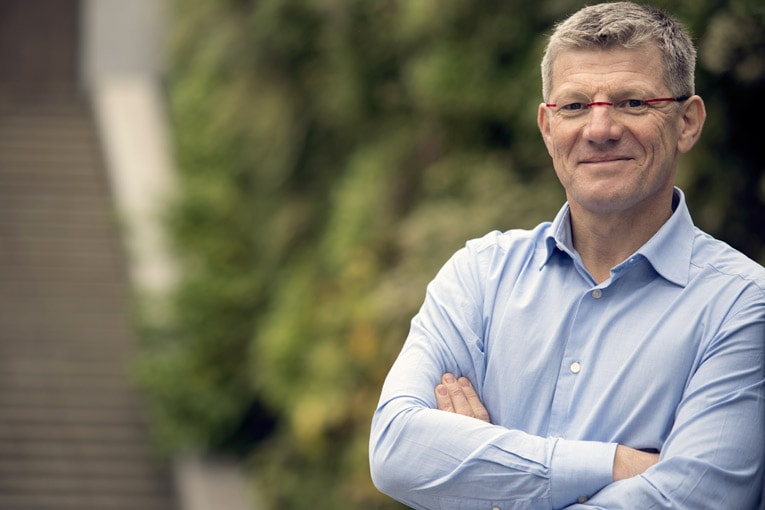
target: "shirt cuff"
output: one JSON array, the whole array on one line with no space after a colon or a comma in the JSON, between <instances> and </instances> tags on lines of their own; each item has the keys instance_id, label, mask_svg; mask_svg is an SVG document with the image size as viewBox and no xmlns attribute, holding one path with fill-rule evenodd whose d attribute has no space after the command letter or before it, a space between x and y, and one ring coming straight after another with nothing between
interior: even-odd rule
<instances>
[{"instance_id":1,"label":"shirt cuff","mask_svg":"<svg viewBox=\"0 0 765 510\"><path fill-rule=\"evenodd\" d=\"M551 465L551 492L553 508L562 508L578 501L584 501L613 481L613 465L617 444L600 442L557 439L554 449Z\"/></svg>"}]
</instances>

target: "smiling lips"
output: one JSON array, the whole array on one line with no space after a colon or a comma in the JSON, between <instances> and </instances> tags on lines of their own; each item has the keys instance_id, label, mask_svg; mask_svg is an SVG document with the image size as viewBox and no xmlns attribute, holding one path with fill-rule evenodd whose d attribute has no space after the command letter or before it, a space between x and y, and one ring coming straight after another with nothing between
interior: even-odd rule
<instances>
[{"instance_id":1,"label":"smiling lips","mask_svg":"<svg viewBox=\"0 0 765 510\"><path fill-rule=\"evenodd\" d=\"M612 163L631 160L632 158L625 156L597 156L595 157L585 158L580 160L580 164L591 164Z\"/></svg>"}]
</instances>

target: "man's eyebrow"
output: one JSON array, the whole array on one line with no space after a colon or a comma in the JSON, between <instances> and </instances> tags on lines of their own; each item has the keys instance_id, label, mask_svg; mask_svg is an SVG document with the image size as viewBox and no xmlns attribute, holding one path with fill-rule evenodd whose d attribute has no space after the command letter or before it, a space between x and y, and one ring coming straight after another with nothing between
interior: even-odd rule
<instances>
[{"instance_id":1,"label":"man's eyebrow","mask_svg":"<svg viewBox=\"0 0 765 510\"><path fill-rule=\"evenodd\" d=\"M644 89L634 88L627 88L623 89L618 89L607 93L607 97L610 99L617 99L638 98L640 99L651 96L650 92ZM571 88L573 89L563 89L556 92L555 97L560 98L575 98L579 99L583 98L592 99L591 95L580 90Z\"/></svg>"}]
</instances>

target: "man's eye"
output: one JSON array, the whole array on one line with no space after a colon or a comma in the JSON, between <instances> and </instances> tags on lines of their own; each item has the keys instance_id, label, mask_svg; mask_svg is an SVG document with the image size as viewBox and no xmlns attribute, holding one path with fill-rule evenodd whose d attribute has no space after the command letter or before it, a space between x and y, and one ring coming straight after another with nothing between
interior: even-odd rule
<instances>
[{"instance_id":1,"label":"man's eye","mask_svg":"<svg viewBox=\"0 0 765 510\"><path fill-rule=\"evenodd\" d=\"M646 101L637 99L628 99L622 102L622 103L625 108L636 109L643 108L649 105Z\"/></svg>"},{"instance_id":2,"label":"man's eye","mask_svg":"<svg viewBox=\"0 0 765 510\"><path fill-rule=\"evenodd\" d=\"M561 107L561 110L569 112L584 110L587 106L585 103L577 102L573 103L569 103L565 104Z\"/></svg>"}]
</instances>

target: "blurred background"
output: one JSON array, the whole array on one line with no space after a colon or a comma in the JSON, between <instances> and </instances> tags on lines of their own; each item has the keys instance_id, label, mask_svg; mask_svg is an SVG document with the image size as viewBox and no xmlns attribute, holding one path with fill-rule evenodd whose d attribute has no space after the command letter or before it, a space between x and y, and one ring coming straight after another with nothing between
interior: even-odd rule
<instances>
[{"instance_id":1,"label":"blurred background","mask_svg":"<svg viewBox=\"0 0 765 510\"><path fill-rule=\"evenodd\" d=\"M536 109L542 98L538 63L552 25L585 3L569 0L0 0L0 349L0 507L11 509L393 509L401 507L376 491L369 478L367 448L369 425L382 382L436 271L469 238L552 219L564 200L536 127ZM697 92L705 99L709 116L700 143L681 159L678 179L698 226L762 263L765 259L765 100L765 3L761 0L654 0L687 24L698 45Z\"/></svg>"}]
</instances>

